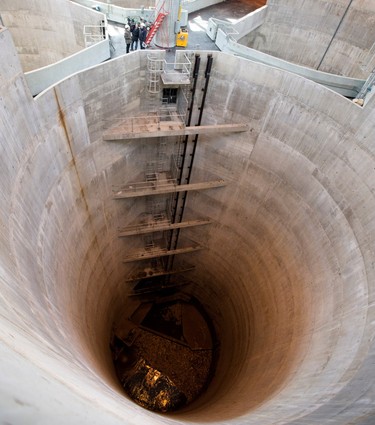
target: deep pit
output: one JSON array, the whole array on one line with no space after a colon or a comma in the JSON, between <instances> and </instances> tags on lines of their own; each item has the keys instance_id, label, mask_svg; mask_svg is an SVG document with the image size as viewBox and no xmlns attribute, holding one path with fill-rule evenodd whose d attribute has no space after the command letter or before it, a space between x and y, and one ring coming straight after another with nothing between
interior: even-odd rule
<instances>
[{"instance_id":1,"label":"deep pit","mask_svg":"<svg viewBox=\"0 0 375 425\"><path fill-rule=\"evenodd\" d=\"M373 327L369 306L373 301L373 225L371 220L375 206L372 186L375 179L369 139L373 140L373 103L364 110L328 90L302 78L216 51L204 116L205 124L246 121L250 126L248 133L204 135L197 146L194 179L201 182L215 175L227 181L227 186L190 194L186 220L202 213L214 223L197 231L187 229L183 236L204 242L206 248L189 256L195 267L188 275L194 284L189 295L200 302L211 319L220 343L220 352L212 382L200 397L181 411L162 417L133 403L125 395L115 373L109 346L112 327L125 310L130 317L140 303L129 300L128 276L136 272L134 265L121 263L123 256L133 248L117 237L117 226L130 224L143 210L134 202L114 202L112 185L134 181L153 140L105 143L101 135L116 119L138 112L144 95L146 60L140 51L72 76L35 99L28 93L15 52L0 48L1 63L8 63L8 73L0 75L5 103L1 116L3 137L1 193L3 197L1 214L2 286L5 337L23 357L5 356L14 380L40 383L38 394L24 384L13 391L31 405L40 406L40 393L45 387L43 409L52 416L69 406L65 418L72 418L85 405L85 417L104 423L152 424L245 422L250 425L288 423L322 424L321 419L343 414L341 398L347 407L358 406L366 390L359 384L371 370Z\"/></svg>"}]
</instances>

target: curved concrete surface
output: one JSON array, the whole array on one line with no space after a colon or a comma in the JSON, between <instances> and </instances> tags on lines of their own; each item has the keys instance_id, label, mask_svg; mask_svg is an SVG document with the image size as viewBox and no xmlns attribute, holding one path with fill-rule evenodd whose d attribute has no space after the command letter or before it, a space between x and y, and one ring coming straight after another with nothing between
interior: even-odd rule
<instances>
[{"instance_id":1,"label":"curved concrete surface","mask_svg":"<svg viewBox=\"0 0 375 425\"><path fill-rule=\"evenodd\" d=\"M32 3L5 0L1 2L0 20L11 32L23 69L26 73L28 85L33 96L39 94L46 88L74 73L105 61L111 57L110 46L108 35L103 38L100 25L106 18L104 14L65 0L60 0L53 2L46 2L42 0L38 0ZM84 32L91 35L87 36L87 49Z\"/></svg>"},{"instance_id":2,"label":"curved concrete surface","mask_svg":"<svg viewBox=\"0 0 375 425\"><path fill-rule=\"evenodd\" d=\"M233 40L219 28L215 42L221 51L237 55L247 59L281 69L309 79L326 87L346 97L355 98L360 92L366 81L358 79L331 74L306 67L289 62L248 47L241 44Z\"/></svg>"},{"instance_id":3,"label":"curved concrete surface","mask_svg":"<svg viewBox=\"0 0 375 425\"><path fill-rule=\"evenodd\" d=\"M63 59L85 48L84 25L91 25L98 26L104 18L102 14L65 0L57 0L53 2L42 0L25 1L21 0L1 0L0 9L0 14L2 22L11 32L24 72L30 71L50 65Z\"/></svg>"},{"instance_id":4,"label":"curved concrete surface","mask_svg":"<svg viewBox=\"0 0 375 425\"><path fill-rule=\"evenodd\" d=\"M373 24L375 13L375 3L371 0L309 0L301 2L297 0L274 0L268 1L266 18L262 26L242 40L243 44L266 53L294 63L334 74L343 75L348 77L365 79L375 66L375 28Z\"/></svg>"},{"instance_id":5,"label":"curved concrete surface","mask_svg":"<svg viewBox=\"0 0 375 425\"><path fill-rule=\"evenodd\" d=\"M217 375L205 396L188 410L169 416L158 416L139 407L123 396L112 367L108 343L112 320L126 308L128 288L124 282L134 266L120 262L129 245L116 237L117 226L129 224L139 212L138 203L113 201L111 185L134 180L142 168L150 140L115 143L102 142L102 132L117 120L138 110L144 98L145 59L143 52L136 52L75 75L34 99L29 95L8 30L0 32L1 207L0 214L0 328L2 360L0 410L3 421L22 423L159 424L211 423L224 424L372 424L374 419L374 256L375 224L374 97L363 110L337 94L300 77L216 51L203 123L248 122L252 129L246 133L200 137L193 178L196 182L215 175L230 181L227 187L188 195L189 211L215 219L214 225L183 233L206 244L208 249L191 255L197 267L190 277L195 281L194 292L210 313L222 343Z\"/></svg>"}]
</instances>

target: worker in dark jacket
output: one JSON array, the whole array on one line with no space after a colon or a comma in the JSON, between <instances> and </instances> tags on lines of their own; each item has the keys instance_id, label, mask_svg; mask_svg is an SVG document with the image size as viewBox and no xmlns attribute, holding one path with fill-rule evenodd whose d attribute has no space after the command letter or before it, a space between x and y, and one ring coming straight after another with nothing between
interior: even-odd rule
<instances>
[{"instance_id":1,"label":"worker in dark jacket","mask_svg":"<svg viewBox=\"0 0 375 425\"><path fill-rule=\"evenodd\" d=\"M146 27L144 23L141 23L140 26L139 36L140 48L143 49L144 49L146 45L145 44L146 39L147 35L147 31Z\"/></svg>"},{"instance_id":2,"label":"worker in dark jacket","mask_svg":"<svg viewBox=\"0 0 375 425\"><path fill-rule=\"evenodd\" d=\"M138 43L140 31L140 24L138 23L135 27L132 32L132 41L131 50L137 50L138 47Z\"/></svg>"},{"instance_id":3,"label":"worker in dark jacket","mask_svg":"<svg viewBox=\"0 0 375 425\"><path fill-rule=\"evenodd\" d=\"M132 33L136 26L134 19L130 20L128 17L128 24L130 27L130 29L131 33Z\"/></svg>"}]
</instances>

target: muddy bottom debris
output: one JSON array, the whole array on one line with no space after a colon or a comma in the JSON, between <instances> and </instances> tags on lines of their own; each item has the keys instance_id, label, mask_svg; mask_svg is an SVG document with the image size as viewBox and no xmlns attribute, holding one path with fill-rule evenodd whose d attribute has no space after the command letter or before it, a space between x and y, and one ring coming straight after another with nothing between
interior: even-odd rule
<instances>
[{"instance_id":1,"label":"muddy bottom debris","mask_svg":"<svg viewBox=\"0 0 375 425\"><path fill-rule=\"evenodd\" d=\"M111 347L113 359L117 375L127 395L137 403L143 407L150 410L164 413L178 410L194 401L204 392L213 376L216 361L218 346L212 325L202 306L196 299L181 293L175 296L149 301L141 302L128 318L115 326L112 334Z\"/></svg>"}]
</instances>

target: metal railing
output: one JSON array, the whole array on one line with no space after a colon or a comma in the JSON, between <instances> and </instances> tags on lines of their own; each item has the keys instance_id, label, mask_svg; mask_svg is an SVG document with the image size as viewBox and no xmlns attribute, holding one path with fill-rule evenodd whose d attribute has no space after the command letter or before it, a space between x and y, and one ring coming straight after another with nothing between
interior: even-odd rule
<instances>
[{"instance_id":1,"label":"metal railing","mask_svg":"<svg viewBox=\"0 0 375 425\"><path fill-rule=\"evenodd\" d=\"M234 25L226 21L211 17L210 19L217 25L217 29L221 29L227 36L227 38L233 40L231 41L236 41L235 35L239 35L239 32L235 29Z\"/></svg>"},{"instance_id":2,"label":"metal railing","mask_svg":"<svg viewBox=\"0 0 375 425\"><path fill-rule=\"evenodd\" d=\"M115 194L124 193L134 193L139 192L144 190L155 189L168 189L172 186L177 186L177 180L174 178L169 178L159 179L157 172L155 179L150 181L134 182L121 186L112 186L112 190Z\"/></svg>"},{"instance_id":3,"label":"metal railing","mask_svg":"<svg viewBox=\"0 0 375 425\"><path fill-rule=\"evenodd\" d=\"M141 233L146 230L153 230L157 231L161 228L168 227L171 223L169 219L165 217L157 218L151 217L150 220L143 223L139 223L139 224L122 227L118 227L118 231L119 233L123 232L134 233Z\"/></svg>"},{"instance_id":4,"label":"metal railing","mask_svg":"<svg viewBox=\"0 0 375 425\"><path fill-rule=\"evenodd\" d=\"M178 126L185 125L184 121L185 119L185 114L181 114L176 111L175 108L171 109L165 108L160 108L160 110L146 115L139 115L125 118L108 120L103 121L108 123L108 126L105 126L106 129L111 128L115 130L116 126L121 126L124 130L124 131L133 133L140 132L147 126L152 126L154 125L157 130L161 128L161 123L170 122L175 122Z\"/></svg>"},{"instance_id":5,"label":"metal railing","mask_svg":"<svg viewBox=\"0 0 375 425\"><path fill-rule=\"evenodd\" d=\"M356 99L365 99L366 95L372 90L372 88L375 84L375 69L373 69L373 70L367 79L360 91L356 97Z\"/></svg>"},{"instance_id":6,"label":"metal railing","mask_svg":"<svg viewBox=\"0 0 375 425\"><path fill-rule=\"evenodd\" d=\"M185 75L188 79L190 76L191 70L191 66L192 66L191 62L186 54L184 54L185 61L181 62L174 62L170 63L165 60L164 61L164 72L167 74L172 74Z\"/></svg>"},{"instance_id":7,"label":"metal railing","mask_svg":"<svg viewBox=\"0 0 375 425\"><path fill-rule=\"evenodd\" d=\"M83 33L84 37L85 45L86 48L91 46L107 38L107 25L105 24L103 25L84 25Z\"/></svg>"},{"instance_id":8,"label":"metal railing","mask_svg":"<svg viewBox=\"0 0 375 425\"><path fill-rule=\"evenodd\" d=\"M149 75L149 89L150 93L154 93L160 91L160 75L163 73L170 75L186 76L185 77L190 79L191 69L192 65L190 60L186 54L184 54L184 61L178 62L168 62L164 59L149 54L147 57L148 61L147 64L147 68Z\"/></svg>"}]
</instances>

